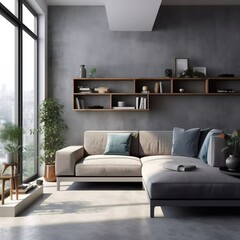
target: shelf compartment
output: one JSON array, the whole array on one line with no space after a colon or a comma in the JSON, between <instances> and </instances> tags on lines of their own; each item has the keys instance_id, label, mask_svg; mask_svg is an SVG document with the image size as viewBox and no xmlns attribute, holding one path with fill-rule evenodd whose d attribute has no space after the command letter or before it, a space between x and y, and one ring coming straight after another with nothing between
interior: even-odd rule
<instances>
[{"instance_id":1,"label":"shelf compartment","mask_svg":"<svg viewBox=\"0 0 240 240\"><path fill-rule=\"evenodd\" d=\"M154 93L154 89L155 83L159 83L160 82L162 83L162 87L163 93L171 93L171 79L165 78L159 78L155 79L155 78L153 79L136 79L136 93L140 93L142 92L142 88L143 86L147 86L148 90L150 93Z\"/></svg>"},{"instance_id":2,"label":"shelf compartment","mask_svg":"<svg viewBox=\"0 0 240 240\"><path fill-rule=\"evenodd\" d=\"M74 79L73 88L74 93L80 93L78 88L79 86L88 87L92 89L94 91L95 88L104 87L108 88L109 89L109 93L122 93L120 92L129 93L133 93L134 91L134 81L131 79L99 79L91 78L89 79Z\"/></svg>"},{"instance_id":3,"label":"shelf compartment","mask_svg":"<svg viewBox=\"0 0 240 240\"><path fill-rule=\"evenodd\" d=\"M112 103L111 107L112 109L117 111L121 110L149 110L149 95L147 94L112 94ZM118 102L121 101L125 102L125 107L133 107L136 109L123 109L125 108L119 109L113 109L114 107L118 107ZM140 109L139 108L141 101L142 103L142 108ZM138 108L136 107L137 103L137 97L138 99Z\"/></svg>"},{"instance_id":4,"label":"shelf compartment","mask_svg":"<svg viewBox=\"0 0 240 240\"><path fill-rule=\"evenodd\" d=\"M230 78L226 79L218 78L208 79L208 93L210 94L212 93L228 95L229 94L233 95L239 93L240 93L240 79L236 78ZM218 92L219 90L225 91L227 92Z\"/></svg>"},{"instance_id":5,"label":"shelf compartment","mask_svg":"<svg viewBox=\"0 0 240 240\"><path fill-rule=\"evenodd\" d=\"M177 79L173 79L173 93L174 95L177 94L181 95L186 94L205 94L206 92L206 79L185 78L179 78ZM180 93L179 89L182 89L180 88L184 89L184 93Z\"/></svg>"},{"instance_id":6,"label":"shelf compartment","mask_svg":"<svg viewBox=\"0 0 240 240\"><path fill-rule=\"evenodd\" d=\"M83 95L74 95L73 111L74 110L99 110L110 109L110 95L98 94L94 95L90 94L87 94ZM93 106L103 106L103 109L95 109L89 108ZM78 105L77 103L77 98L79 103Z\"/></svg>"}]
</instances>

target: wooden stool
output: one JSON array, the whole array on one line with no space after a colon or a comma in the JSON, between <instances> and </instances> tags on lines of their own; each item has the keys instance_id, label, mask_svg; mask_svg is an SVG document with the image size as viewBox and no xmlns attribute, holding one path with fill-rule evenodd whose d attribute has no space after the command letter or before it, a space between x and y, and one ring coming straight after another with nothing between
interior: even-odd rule
<instances>
[{"instance_id":1,"label":"wooden stool","mask_svg":"<svg viewBox=\"0 0 240 240\"><path fill-rule=\"evenodd\" d=\"M5 182L9 180L10 182L10 199L13 200L13 190L15 187L16 193L16 200L18 200L18 166L20 164L16 163L3 163L3 167L2 174L0 177L0 180L2 180L2 206L4 203ZM11 169L11 174L5 174L4 176L4 173L9 166ZM16 168L16 173L14 172L14 168Z\"/></svg>"}]
</instances>

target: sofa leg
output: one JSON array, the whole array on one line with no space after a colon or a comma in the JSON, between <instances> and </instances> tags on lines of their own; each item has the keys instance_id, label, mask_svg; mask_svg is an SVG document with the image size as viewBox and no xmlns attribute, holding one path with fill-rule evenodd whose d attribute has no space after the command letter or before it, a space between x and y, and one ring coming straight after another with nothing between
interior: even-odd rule
<instances>
[{"instance_id":1,"label":"sofa leg","mask_svg":"<svg viewBox=\"0 0 240 240\"><path fill-rule=\"evenodd\" d=\"M60 181L57 177L57 191L60 191Z\"/></svg>"},{"instance_id":2,"label":"sofa leg","mask_svg":"<svg viewBox=\"0 0 240 240\"><path fill-rule=\"evenodd\" d=\"M154 218L154 211L155 207L151 202L150 204L150 218Z\"/></svg>"}]
</instances>

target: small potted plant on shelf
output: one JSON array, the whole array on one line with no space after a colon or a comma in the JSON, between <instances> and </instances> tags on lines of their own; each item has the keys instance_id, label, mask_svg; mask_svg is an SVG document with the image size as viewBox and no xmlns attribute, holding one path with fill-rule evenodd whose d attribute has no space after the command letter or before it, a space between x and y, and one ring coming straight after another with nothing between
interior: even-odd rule
<instances>
[{"instance_id":1,"label":"small potted plant on shelf","mask_svg":"<svg viewBox=\"0 0 240 240\"><path fill-rule=\"evenodd\" d=\"M18 162L18 155L22 148L22 145L20 144L22 140L23 131L22 128L17 125L10 122L5 122L0 130L0 140L3 144L6 152L6 163L9 163Z\"/></svg>"},{"instance_id":2,"label":"small potted plant on shelf","mask_svg":"<svg viewBox=\"0 0 240 240\"><path fill-rule=\"evenodd\" d=\"M89 72L89 76L90 78L94 78L96 73L96 68L90 68Z\"/></svg>"},{"instance_id":3,"label":"small potted plant on shelf","mask_svg":"<svg viewBox=\"0 0 240 240\"><path fill-rule=\"evenodd\" d=\"M41 153L39 157L40 161L45 164L44 179L47 181L52 182L56 181L55 168L55 152L65 146L65 135L68 128L64 121L62 117L64 110L64 106L54 99L50 98L46 98L39 106L38 110L39 122L39 128L31 130L31 133L39 132L43 137L40 146Z\"/></svg>"},{"instance_id":4,"label":"small potted plant on shelf","mask_svg":"<svg viewBox=\"0 0 240 240\"><path fill-rule=\"evenodd\" d=\"M227 146L226 147L221 150L223 151L228 150L229 154L229 156L226 160L226 165L230 171L239 171L240 169L240 130L234 130L232 134L227 134L225 133L221 134L221 138L225 139L227 144Z\"/></svg>"}]
</instances>

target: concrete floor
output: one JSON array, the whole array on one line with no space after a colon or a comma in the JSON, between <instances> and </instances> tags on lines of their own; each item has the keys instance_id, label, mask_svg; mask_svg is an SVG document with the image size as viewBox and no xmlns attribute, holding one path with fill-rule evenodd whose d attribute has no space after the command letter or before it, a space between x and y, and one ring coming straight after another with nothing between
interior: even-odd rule
<instances>
[{"instance_id":1,"label":"concrete floor","mask_svg":"<svg viewBox=\"0 0 240 240\"><path fill-rule=\"evenodd\" d=\"M130 184L126 183L122 184L114 183L110 184L94 183L90 184L72 183L66 184L62 187L62 191L56 192L56 183L44 183L44 196L34 203L17 217L13 218L0 218L0 240L65 240L88 239L93 240L97 239L106 240L123 239L130 240L153 239L160 239L193 240L197 239L206 240L210 239L225 240L235 240L239 239L240 231L240 208L182 208L172 207L156 208L156 218L152 219L149 218L149 206L146 194L142 189L140 184Z\"/></svg>"}]
</instances>

